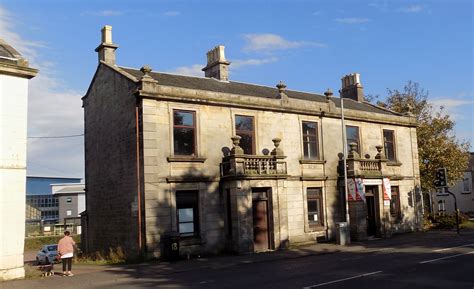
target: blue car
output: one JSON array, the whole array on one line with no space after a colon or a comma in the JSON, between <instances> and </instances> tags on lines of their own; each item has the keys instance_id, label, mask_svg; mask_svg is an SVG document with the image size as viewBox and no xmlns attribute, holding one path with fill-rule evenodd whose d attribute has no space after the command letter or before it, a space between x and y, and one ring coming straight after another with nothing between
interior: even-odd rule
<instances>
[{"instance_id":1,"label":"blue car","mask_svg":"<svg viewBox=\"0 0 474 289\"><path fill-rule=\"evenodd\" d=\"M57 261L57 257L58 253L57 244L51 244L49 245L44 245L38 252L36 256L37 265L38 264L52 264Z\"/></svg>"}]
</instances>

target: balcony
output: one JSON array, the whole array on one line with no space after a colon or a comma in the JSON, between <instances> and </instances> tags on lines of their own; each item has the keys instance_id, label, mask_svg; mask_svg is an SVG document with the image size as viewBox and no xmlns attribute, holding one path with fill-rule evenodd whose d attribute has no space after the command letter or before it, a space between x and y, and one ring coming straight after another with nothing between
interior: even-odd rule
<instances>
[{"instance_id":1,"label":"balcony","mask_svg":"<svg viewBox=\"0 0 474 289\"><path fill-rule=\"evenodd\" d=\"M240 140L240 136L234 136L232 139L234 144L229 156L224 157L222 162L220 165L221 177L224 178L234 177L241 178L287 178L287 164L283 155L283 151L278 147L281 140L277 138L273 139L275 147L270 155L247 155L243 153L243 149L239 146Z\"/></svg>"},{"instance_id":2,"label":"balcony","mask_svg":"<svg viewBox=\"0 0 474 289\"><path fill-rule=\"evenodd\" d=\"M375 177L388 177L395 178L400 177L400 163L389 163L382 152L383 146L375 146L378 152L373 160L367 155L365 159L360 157L356 150L356 144L354 143L349 144L350 148L347 159L347 173L348 177L362 177L366 178Z\"/></svg>"}]
</instances>

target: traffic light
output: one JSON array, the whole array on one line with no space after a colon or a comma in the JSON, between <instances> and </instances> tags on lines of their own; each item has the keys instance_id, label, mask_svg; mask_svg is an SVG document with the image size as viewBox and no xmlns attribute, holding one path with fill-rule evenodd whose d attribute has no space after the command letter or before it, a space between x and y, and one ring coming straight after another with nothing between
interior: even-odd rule
<instances>
[{"instance_id":1,"label":"traffic light","mask_svg":"<svg viewBox=\"0 0 474 289\"><path fill-rule=\"evenodd\" d=\"M434 184L436 188L448 187L447 186L447 177L446 168L440 168L436 170L436 178Z\"/></svg>"}]
</instances>

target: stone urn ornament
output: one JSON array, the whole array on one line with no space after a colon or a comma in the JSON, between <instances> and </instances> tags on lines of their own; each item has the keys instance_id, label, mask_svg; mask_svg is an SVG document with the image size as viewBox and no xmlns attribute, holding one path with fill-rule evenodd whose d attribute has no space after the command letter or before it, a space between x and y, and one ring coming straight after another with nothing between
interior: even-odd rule
<instances>
[{"instance_id":1,"label":"stone urn ornament","mask_svg":"<svg viewBox=\"0 0 474 289\"><path fill-rule=\"evenodd\" d=\"M233 148L231 150L230 154L233 155L243 155L244 153L243 149L239 146L241 138L241 137L237 135L232 137L231 138L233 144Z\"/></svg>"}]
</instances>

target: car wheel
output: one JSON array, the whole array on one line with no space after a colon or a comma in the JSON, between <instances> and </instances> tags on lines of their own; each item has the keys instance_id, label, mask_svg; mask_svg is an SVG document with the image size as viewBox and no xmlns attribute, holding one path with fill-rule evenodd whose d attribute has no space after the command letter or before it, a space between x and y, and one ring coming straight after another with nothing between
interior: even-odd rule
<instances>
[{"instance_id":1,"label":"car wheel","mask_svg":"<svg viewBox=\"0 0 474 289\"><path fill-rule=\"evenodd\" d=\"M36 264L39 265L41 264L38 257L36 257Z\"/></svg>"}]
</instances>

